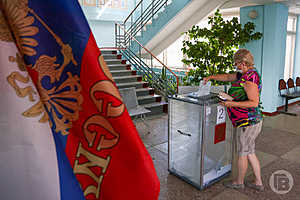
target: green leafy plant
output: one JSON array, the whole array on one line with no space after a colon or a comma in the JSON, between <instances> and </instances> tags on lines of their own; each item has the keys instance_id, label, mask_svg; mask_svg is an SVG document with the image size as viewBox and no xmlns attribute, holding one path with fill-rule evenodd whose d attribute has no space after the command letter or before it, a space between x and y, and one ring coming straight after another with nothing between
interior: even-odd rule
<instances>
[{"instance_id":1,"label":"green leafy plant","mask_svg":"<svg viewBox=\"0 0 300 200\"><path fill-rule=\"evenodd\" d=\"M183 41L183 48L181 49L186 58L181 61L184 63L192 67L188 72L186 77L184 77L184 85L198 85L202 78L211 75L226 73L233 73L233 56L239 47L252 40L257 40L262 37L262 33L258 32L254 32L255 28L254 23L250 22L247 23L243 26L239 23L236 17L231 20L224 21L218 9L213 17L209 17L208 25L209 24L211 28L201 28L198 26L194 26L186 33L190 39ZM227 84L223 82L213 81L212 85Z\"/></svg>"}]
</instances>

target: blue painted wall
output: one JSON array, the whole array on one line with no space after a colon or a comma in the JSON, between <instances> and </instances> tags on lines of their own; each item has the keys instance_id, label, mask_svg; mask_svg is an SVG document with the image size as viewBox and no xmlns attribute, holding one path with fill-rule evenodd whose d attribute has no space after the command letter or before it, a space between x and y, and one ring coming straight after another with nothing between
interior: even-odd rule
<instances>
[{"instance_id":1,"label":"blue painted wall","mask_svg":"<svg viewBox=\"0 0 300 200\"><path fill-rule=\"evenodd\" d=\"M246 24L247 22L251 22L255 24L255 32L259 32L263 33L264 25L264 19L263 14L264 6L262 5L260 6L256 6L246 7L240 8L240 20L242 24ZM250 50L254 57L255 65L256 68L261 74L262 70L262 63L263 45L263 38L259 40L255 40L248 43L244 46L240 47L242 48L246 48L249 50ZM248 13L253 10L255 10L258 14L257 18L253 19L252 20L249 16L248 18Z\"/></svg>"},{"instance_id":2,"label":"blue painted wall","mask_svg":"<svg viewBox=\"0 0 300 200\"><path fill-rule=\"evenodd\" d=\"M266 100L266 103L263 104L267 112L275 112L279 106L283 105L283 99L278 96L278 80L284 77L285 56L286 52L286 41L287 29L288 11L288 7L282 4L277 3L275 4L264 5L264 33L265 35L263 45L263 71L262 69L263 78L262 79L265 86L265 90L262 96L262 101Z\"/></svg>"},{"instance_id":3,"label":"blue painted wall","mask_svg":"<svg viewBox=\"0 0 300 200\"><path fill-rule=\"evenodd\" d=\"M244 24L250 19L247 17L249 10L256 9L258 12L258 16L257 20L253 20L257 28L262 30L263 35L263 39L255 43L250 43L245 45L245 47L253 51L256 60L255 61L257 65L262 65L259 67L261 72L263 84L262 94L261 98L265 112L275 112L279 106L283 105L283 101L282 97L279 97L278 90L278 79L283 78L285 61L286 44L286 40L288 13L288 8L286 5L278 3L264 5L262 8L257 6L251 7L246 7L241 9L241 23Z\"/></svg>"}]
</instances>

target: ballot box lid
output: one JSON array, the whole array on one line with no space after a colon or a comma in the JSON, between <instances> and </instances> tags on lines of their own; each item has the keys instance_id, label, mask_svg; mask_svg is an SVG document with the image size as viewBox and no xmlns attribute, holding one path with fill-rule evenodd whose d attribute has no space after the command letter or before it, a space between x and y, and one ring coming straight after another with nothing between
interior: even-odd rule
<instances>
[{"instance_id":1,"label":"ballot box lid","mask_svg":"<svg viewBox=\"0 0 300 200\"><path fill-rule=\"evenodd\" d=\"M167 98L172 99L182 101L195 104L202 105L210 105L215 104L220 102L221 101L217 98L217 94L213 93L211 93L208 95L201 96L197 96L197 94L193 93L188 93L190 94L180 95L176 95L170 96Z\"/></svg>"}]
</instances>

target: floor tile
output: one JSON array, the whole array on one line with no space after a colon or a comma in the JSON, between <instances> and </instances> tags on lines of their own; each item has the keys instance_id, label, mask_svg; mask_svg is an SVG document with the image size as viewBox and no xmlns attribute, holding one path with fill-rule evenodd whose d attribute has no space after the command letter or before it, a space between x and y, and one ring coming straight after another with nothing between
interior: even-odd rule
<instances>
[{"instance_id":1,"label":"floor tile","mask_svg":"<svg viewBox=\"0 0 300 200\"><path fill-rule=\"evenodd\" d=\"M298 200L300 192L300 140L300 115L296 117L281 114L277 116L265 118L262 132L256 140L256 152L257 156L260 161L262 169L262 176L266 191L262 192L257 192L251 189L247 188L238 191L225 188L222 184L226 178L218 182L201 191L177 177L168 172L168 115L154 116L147 119L150 126L151 133L149 135L145 126L142 122L136 122L136 127L148 151L153 159L157 174L159 178L161 186L161 190L159 200L216 200L220 199L229 200L255 200ZM274 171L283 169L289 171L292 175L294 179L294 185L291 191L284 195L280 195L272 191L269 183L269 179ZM254 176L249 167L247 174L246 180L252 180ZM295 112L298 108L293 107ZM229 177L227 180L233 178Z\"/></svg>"},{"instance_id":2,"label":"floor tile","mask_svg":"<svg viewBox=\"0 0 300 200\"><path fill-rule=\"evenodd\" d=\"M263 152L278 156L281 156L292 150L295 147L300 145L300 135L297 135L290 132L268 127L263 127L262 131L256 140L256 149ZM299 125L300 123L300 119L298 123Z\"/></svg>"},{"instance_id":3,"label":"floor tile","mask_svg":"<svg viewBox=\"0 0 300 200\"><path fill-rule=\"evenodd\" d=\"M286 159L290 161L297 162L300 164L300 146L297 147L293 149L289 152L285 154L282 156L280 156L284 159Z\"/></svg>"},{"instance_id":4,"label":"floor tile","mask_svg":"<svg viewBox=\"0 0 300 200\"><path fill-rule=\"evenodd\" d=\"M156 145L152 147L154 148L161 151L162 152L166 154L168 154L168 142L163 143L158 145Z\"/></svg>"},{"instance_id":5,"label":"floor tile","mask_svg":"<svg viewBox=\"0 0 300 200\"><path fill-rule=\"evenodd\" d=\"M279 157L266 153L260 151L256 151L256 155L260 163L261 167L262 168L266 166L271 163L277 159L279 159ZM248 176L253 173L252 169L250 165L250 162L249 165L246 176Z\"/></svg>"},{"instance_id":6,"label":"floor tile","mask_svg":"<svg viewBox=\"0 0 300 200\"><path fill-rule=\"evenodd\" d=\"M250 197L258 200L262 199L267 200L265 199L272 200L297 200L299 199L300 189L300 164L283 159L280 158L270 164L262 169L262 177L263 183L265 187L265 191L261 192L256 191L250 188L247 188L241 192ZM292 175L294 182L294 184L292 188L288 193L284 194L279 194L273 191L270 186L269 182L271 175L277 171L278 170L284 170L288 171ZM248 181L255 179L253 174L248 177L247 176Z\"/></svg>"},{"instance_id":7,"label":"floor tile","mask_svg":"<svg viewBox=\"0 0 300 200\"><path fill-rule=\"evenodd\" d=\"M146 126L141 122L137 122L136 124L137 132L138 130L140 136L144 143L145 143L151 146L155 146L155 145L163 143L168 141L168 116L166 115L160 115L159 117L155 118L147 118L146 120L150 127L150 133L148 133L148 130Z\"/></svg>"},{"instance_id":8,"label":"floor tile","mask_svg":"<svg viewBox=\"0 0 300 200\"><path fill-rule=\"evenodd\" d=\"M256 154L259 161L260 161L261 169L269 164L273 162L277 159L279 159L279 157L266 153L260 151L256 151ZM237 176L238 171L237 168L237 159L238 159L237 155L235 155L234 160L232 171L232 172L229 177L228 177L221 181L222 182L230 180L234 180ZM248 163L248 169L246 175L246 177L252 175L250 174L254 174L253 173L250 163Z\"/></svg>"},{"instance_id":9,"label":"floor tile","mask_svg":"<svg viewBox=\"0 0 300 200\"><path fill-rule=\"evenodd\" d=\"M225 191L217 195L216 197L212 198L212 200L250 200L253 199L240 192L236 190L228 189L225 190Z\"/></svg>"},{"instance_id":10,"label":"floor tile","mask_svg":"<svg viewBox=\"0 0 300 200\"><path fill-rule=\"evenodd\" d=\"M289 105L288 110L288 112L293 113L300 115L300 103L296 103L298 104ZM283 110L285 109L280 109Z\"/></svg>"},{"instance_id":11,"label":"floor tile","mask_svg":"<svg viewBox=\"0 0 300 200\"><path fill-rule=\"evenodd\" d=\"M299 135L300 135L300 122L299 124L300 118L300 114L297 116L292 116L284 114L280 114L275 116L269 117L265 117L264 120L263 126L266 127L271 127L271 128L280 130L293 133Z\"/></svg>"},{"instance_id":12,"label":"floor tile","mask_svg":"<svg viewBox=\"0 0 300 200\"><path fill-rule=\"evenodd\" d=\"M206 200L210 199L215 196L224 191L225 189L221 183L217 183L201 191L189 184L177 177L173 175L168 173L168 159L167 154L163 153L155 148L148 149L151 156L154 160L153 161L160 181L161 189L159 199L160 200Z\"/></svg>"}]
</instances>

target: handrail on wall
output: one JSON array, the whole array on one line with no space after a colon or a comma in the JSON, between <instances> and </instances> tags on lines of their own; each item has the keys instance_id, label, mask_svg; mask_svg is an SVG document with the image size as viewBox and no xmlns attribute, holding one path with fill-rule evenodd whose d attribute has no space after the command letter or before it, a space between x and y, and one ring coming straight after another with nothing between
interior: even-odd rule
<instances>
[{"instance_id":1,"label":"handrail on wall","mask_svg":"<svg viewBox=\"0 0 300 200\"><path fill-rule=\"evenodd\" d=\"M177 84L176 85L176 91L178 94L179 79L177 75L168 67L161 61L151 52L145 47L133 36L124 29L119 23L115 22L116 26L117 26L124 31L124 33L129 35L131 39L132 39L141 47L147 52L155 59L164 67L172 74L175 76Z\"/></svg>"}]
</instances>

